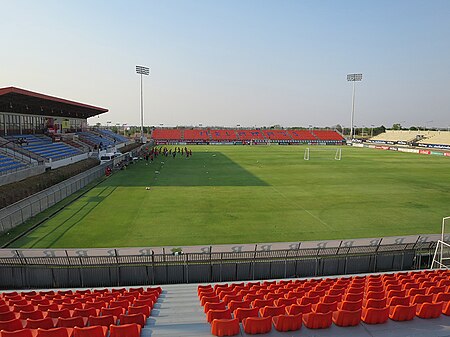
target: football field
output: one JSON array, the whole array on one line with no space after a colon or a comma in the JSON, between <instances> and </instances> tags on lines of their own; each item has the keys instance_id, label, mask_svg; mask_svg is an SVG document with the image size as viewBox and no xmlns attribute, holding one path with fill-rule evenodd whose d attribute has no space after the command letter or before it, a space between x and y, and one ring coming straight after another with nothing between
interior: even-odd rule
<instances>
[{"instance_id":1,"label":"football field","mask_svg":"<svg viewBox=\"0 0 450 337\"><path fill-rule=\"evenodd\" d=\"M356 148L342 147L342 161L334 160L337 147L310 147L310 161L304 161L305 146L187 146L194 152L192 157L160 157L151 164L142 160L108 178L26 236L15 242L14 247L34 248L131 247L174 246L183 245L296 241L438 233L442 217L450 215L450 158Z\"/></svg>"}]
</instances>

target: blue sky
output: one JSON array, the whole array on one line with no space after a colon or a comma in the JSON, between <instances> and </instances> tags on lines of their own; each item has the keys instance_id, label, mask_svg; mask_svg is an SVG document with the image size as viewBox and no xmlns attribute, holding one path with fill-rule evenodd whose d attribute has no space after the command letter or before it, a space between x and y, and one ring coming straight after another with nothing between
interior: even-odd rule
<instances>
[{"instance_id":1,"label":"blue sky","mask_svg":"<svg viewBox=\"0 0 450 337\"><path fill-rule=\"evenodd\" d=\"M346 74L354 72L363 72L363 80L356 88L356 125L391 125L399 121L404 125L437 126L446 127L450 124L450 0L401 1L284 1L170 1L50 1L0 0L3 14L0 24L3 33L1 50L0 87L14 86L108 108L110 112L89 122L139 124L139 77L135 72L135 65L142 64L151 67L151 76L144 79L145 125L182 125L265 126L277 124L284 126L315 126L350 125L351 99L351 84L346 81Z\"/></svg>"}]
</instances>

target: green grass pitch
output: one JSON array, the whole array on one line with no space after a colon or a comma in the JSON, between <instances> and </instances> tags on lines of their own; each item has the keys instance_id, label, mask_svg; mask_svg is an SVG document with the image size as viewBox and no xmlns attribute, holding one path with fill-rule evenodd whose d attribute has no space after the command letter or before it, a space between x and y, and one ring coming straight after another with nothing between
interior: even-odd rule
<instances>
[{"instance_id":1,"label":"green grass pitch","mask_svg":"<svg viewBox=\"0 0 450 337\"><path fill-rule=\"evenodd\" d=\"M194 151L191 158L160 158L148 166L143 160L110 177L28 235L14 243L14 247L34 248L81 247L121 247L245 243L296 241L438 233L442 217L450 215L450 158L346 147L342 147L342 161L334 161L336 147L311 147L310 161L303 160L305 146L188 146Z\"/></svg>"}]
</instances>

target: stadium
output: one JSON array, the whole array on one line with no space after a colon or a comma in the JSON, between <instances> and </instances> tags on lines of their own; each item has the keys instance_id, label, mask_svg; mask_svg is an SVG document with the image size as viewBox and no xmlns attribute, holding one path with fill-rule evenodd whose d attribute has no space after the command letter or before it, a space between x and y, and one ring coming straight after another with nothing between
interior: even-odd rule
<instances>
[{"instance_id":1,"label":"stadium","mask_svg":"<svg viewBox=\"0 0 450 337\"><path fill-rule=\"evenodd\" d=\"M450 123L448 117L447 66L448 3L432 3L348 4L293 2L175 2L147 2L99 4L4 3L6 19L14 28L4 38L4 73L0 82L0 337L49 337L334 336L369 337L450 336ZM348 68L360 68L363 73L351 73Z\"/></svg>"}]
</instances>

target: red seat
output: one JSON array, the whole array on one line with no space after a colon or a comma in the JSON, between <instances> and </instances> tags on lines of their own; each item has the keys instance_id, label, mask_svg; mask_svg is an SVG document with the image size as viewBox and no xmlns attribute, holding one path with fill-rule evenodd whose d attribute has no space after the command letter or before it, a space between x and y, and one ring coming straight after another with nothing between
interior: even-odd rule
<instances>
[{"instance_id":1,"label":"red seat","mask_svg":"<svg viewBox=\"0 0 450 337\"><path fill-rule=\"evenodd\" d=\"M274 300L272 299L263 300L261 299L257 299L252 302L252 307L257 308L261 308L267 306L273 306L274 302Z\"/></svg>"},{"instance_id":2,"label":"red seat","mask_svg":"<svg viewBox=\"0 0 450 337\"><path fill-rule=\"evenodd\" d=\"M384 307L386 308L363 308L361 317L362 321L363 321L368 324L379 324L384 323L388 320L389 316L389 307Z\"/></svg>"},{"instance_id":3,"label":"red seat","mask_svg":"<svg viewBox=\"0 0 450 337\"><path fill-rule=\"evenodd\" d=\"M70 318L71 316L70 310L68 309L62 309L60 310L48 310L47 313L46 317L57 318L61 317L66 318Z\"/></svg>"},{"instance_id":4,"label":"red seat","mask_svg":"<svg viewBox=\"0 0 450 337\"><path fill-rule=\"evenodd\" d=\"M99 310L103 307L107 307L107 302L101 301L96 301L94 302L88 302L84 305L84 309L88 309L93 308Z\"/></svg>"},{"instance_id":5,"label":"red seat","mask_svg":"<svg viewBox=\"0 0 450 337\"><path fill-rule=\"evenodd\" d=\"M326 303L320 302L312 306L313 311L319 313L326 313L330 311L332 311L332 312L337 310L337 302L330 303Z\"/></svg>"},{"instance_id":6,"label":"red seat","mask_svg":"<svg viewBox=\"0 0 450 337\"><path fill-rule=\"evenodd\" d=\"M26 304L22 305L14 305L13 307L13 311L19 313L21 311L34 311L35 309L33 305L31 304Z\"/></svg>"},{"instance_id":7,"label":"red seat","mask_svg":"<svg viewBox=\"0 0 450 337\"><path fill-rule=\"evenodd\" d=\"M110 302L110 308L114 308L119 307L124 309L125 310L129 307L130 303L128 300L123 300L117 301L118 300Z\"/></svg>"},{"instance_id":8,"label":"red seat","mask_svg":"<svg viewBox=\"0 0 450 337\"><path fill-rule=\"evenodd\" d=\"M108 328L104 326L88 326L90 327L85 327L83 328L79 327L75 327L73 331L74 333L74 337L106 337L107 332Z\"/></svg>"},{"instance_id":9,"label":"red seat","mask_svg":"<svg viewBox=\"0 0 450 337\"><path fill-rule=\"evenodd\" d=\"M0 315L0 321L8 321L19 317L19 314L12 311L8 311L4 312L1 312Z\"/></svg>"},{"instance_id":10,"label":"red seat","mask_svg":"<svg viewBox=\"0 0 450 337\"><path fill-rule=\"evenodd\" d=\"M407 296L410 296L411 298L417 295L425 295L426 291L426 289L424 288L419 289L417 288L412 288L408 290L407 291Z\"/></svg>"},{"instance_id":11,"label":"red seat","mask_svg":"<svg viewBox=\"0 0 450 337\"><path fill-rule=\"evenodd\" d=\"M137 324L127 324L123 325L118 325L120 326L112 325L110 327L110 337L140 337L141 330L141 326Z\"/></svg>"},{"instance_id":12,"label":"red seat","mask_svg":"<svg viewBox=\"0 0 450 337\"><path fill-rule=\"evenodd\" d=\"M421 304L417 305L416 311L416 315L421 318L428 319L432 318L436 318L440 316L442 312L443 302L431 303L426 302Z\"/></svg>"},{"instance_id":13,"label":"red seat","mask_svg":"<svg viewBox=\"0 0 450 337\"><path fill-rule=\"evenodd\" d=\"M331 326L332 322L332 313L331 311L327 313L319 313L313 312L305 314L304 313L302 317L303 323L307 328L312 329L318 329L327 328Z\"/></svg>"},{"instance_id":14,"label":"red seat","mask_svg":"<svg viewBox=\"0 0 450 337\"><path fill-rule=\"evenodd\" d=\"M344 301L348 301L353 302L357 301L362 300L364 296L364 292L359 292L361 293L347 293L344 297Z\"/></svg>"},{"instance_id":15,"label":"red seat","mask_svg":"<svg viewBox=\"0 0 450 337\"><path fill-rule=\"evenodd\" d=\"M266 306L262 308L259 309L260 315L262 317L271 317L280 315L284 315L286 313L284 304L283 306Z\"/></svg>"},{"instance_id":16,"label":"red seat","mask_svg":"<svg viewBox=\"0 0 450 337\"><path fill-rule=\"evenodd\" d=\"M386 297L385 292L383 291L381 292L368 292L365 297L366 300L371 299L381 299Z\"/></svg>"},{"instance_id":17,"label":"red seat","mask_svg":"<svg viewBox=\"0 0 450 337\"><path fill-rule=\"evenodd\" d=\"M72 328L77 326L79 327L83 327L85 326L85 322L81 316L74 316L76 317L66 318L61 318L63 317L58 318L56 325L56 327L61 327Z\"/></svg>"},{"instance_id":18,"label":"red seat","mask_svg":"<svg viewBox=\"0 0 450 337\"><path fill-rule=\"evenodd\" d=\"M144 326L146 321L146 317L145 315L141 313L136 313L138 314L130 314L126 315L124 314L120 315L120 325L129 324L135 323L140 325L142 327Z\"/></svg>"},{"instance_id":19,"label":"red seat","mask_svg":"<svg viewBox=\"0 0 450 337\"><path fill-rule=\"evenodd\" d=\"M113 308L102 308L101 311L101 315L112 315L118 317L122 314L124 313L124 309L121 307L117 307Z\"/></svg>"},{"instance_id":20,"label":"red seat","mask_svg":"<svg viewBox=\"0 0 450 337\"><path fill-rule=\"evenodd\" d=\"M235 309L240 308L250 308L251 304L251 301L249 300L245 301L231 301L228 303L228 307L232 313Z\"/></svg>"},{"instance_id":21,"label":"red seat","mask_svg":"<svg viewBox=\"0 0 450 337\"><path fill-rule=\"evenodd\" d=\"M73 316L89 317L90 316L97 316L97 309L93 308L82 309L76 308L73 312Z\"/></svg>"},{"instance_id":22,"label":"red seat","mask_svg":"<svg viewBox=\"0 0 450 337\"><path fill-rule=\"evenodd\" d=\"M289 298L295 298L295 299L303 297L305 295L305 291L303 290L298 291L298 290L296 291L289 291L287 295L284 297Z\"/></svg>"},{"instance_id":23,"label":"red seat","mask_svg":"<svg viewBox=\"0 0 450 337\"><path fill-rule=\"evenodd\" d=\"M215 319L212 321L211 328L211 334L215 336L233 336L239 334L240 331L239 320L236 318L232 319Z\"/></svg>"},{"instance_id":24,"label":"red seat","mask_svg":"<svg viewBox=\"0 0 450 337\"><path fill-rule=\"evenodd\" d=\"M33 330L26 328L27 329L23 329L12 331L6 331L4 330L0 331L0 336L3 337L33 337L36 335L34 334L33 333L34 330Z\"/></svg>"},{"instance_id":25,"label":"red seat","mask_svg":"<svg viewBox=\"0 0 450 337\"><path fill-rule=\"evenodd\" d=\"M382 308L386 307L387 303L387 299L385 296L384 298L378 299L371 298L364 301L366 302L363 303L363 307L368 308Z\"/></svg>"},{"instance_id":26,"label":"red seat","mask_svg":"<svg viewBox=\"0 0 450 337\"><path fill-rule=\"evenodd\" d=\"M339 294L340 295L326 295L323 297L321 302L324 303L330 303L337 302L337 303L341 302L343 296Z\"/></svg>"},{"instance_id":27,"label":"red seat","mask_svg":"<svg viewBox=\"0 0 450 337\"><path fill-rule=\"evenodd\" d=\"M389 299L387 305L390 306L402 305L403 306L409 306L410 302L410 298L408 297L393 297Z\"/></svg>"},{"instance_id":28,"label":"red seat","mask_svg":"<svg viewBox=\"0 0 450 337\"><path fill-rule=\"evenodd\" d=\"M389 290L391 291L387 291L387 296L388 298L397 297L402 297L406 296L406 291L404 290Z\"/></svg>"},{"instance_id":29,"label":"red seat","mask_svg":"<svg viewBox=\"0 0 450 337\"><path fill-rule=\"evenodd\" d=\"M320 297L318 296L313 297L307 296L305 296L300 299L297 300L297 303L302 305L309 304L315 304L319 302L320 301Z\"/></svg>"},{"instance_id":30,"label":"red seat","mask_svg":"<svg viewBox=\"0 0 450 337\"><path fill-rule=\"evenodd\" d=\"M64 309L74 310L76 308L82 309L83 308L83 304L80 302L76 302L74 303L63 303L61 304L61 308Z\"/></svg>"},{"instance_id":31,"label":"red seat","mask_svg":"<svg viewBox=\"0 0 450 337\"><path fill-rule=\"evenodd\" d=\"M333 322L338 326L344 327L351 326L355 326L359 324L361 319L361 314L362 310L360 309L358 310L351 311L347 310L338 310L334 312L333 311L332 318Z\"/></svg>"},{"instance_id":32,"label":"red seat","mask_svg":"<svg viewBox=\"0 0 450 337\"><path fill-rule=\"evenodd\" d=\"M412 299L411 304L421 304L426 302L428 303L432 303L433 301L433 296L432 294L428 295L416 294Z\"/></svg>"},{"instance_id":33,"label":"red seat","mask_svg":"<svg viewBox=\"0 0 450 337\"><path fill-rule=\"evenodd\" d=\"M312 304L309 303L309 304L302 305L298 304L294 304L286 308L286 313L289 315L296 315L300 313L304 314L309 313L312 311Z\"/></svg>"},{"instance_id":34,"label":"red seat","mask_svg":"<svg viewBox=\"0 0 450 337\"><path fill-rule=\"evenodd\" d=\"M114 325L116 324L116 320L115 316L111 315L103 315L101 316L89 316L88 321L89 326L93 326L96 325L109 327L110 325Z\"/></svg>"},{"instance_id":35,"label":"red seat","mask_svg":"<svg viewBox=\"0 0 450 337\"><path fill-rule=\"evenodd\" d=\"M218 296L214 296L208 297L210 296L206 296L201 299L201 305L203 306L207 303L219 303L220 301L219 297Z\"/></svg>"},{"instance_id":36,"label":"red seat","mask_svg":"<svg viewBox=\"0 0 450 337\"><path fill-rule=\"evenodd\" d=\"M225 310L226 308L226 306L224 302L215 303L209 302L204 304L204 312L206 313L210 310Z\"/></svg>"},{"instance_id":37,"label":"red seat","mask_svg":"<svg viewBox=\"0 0 450 337\"><path fill-rule=\"evenodd\" d=\"M274 304L278 306L284 305L285 306L289 306L293 304L297 304L297 299L295 298L281 298L279 299L274 301Z\"/></svg>"},{"instance_id":38,"label":"red seat","mask_svg":"<svg viewBox=\"0 0 450 337\"><path fill-rule=\"evenodd\" d=\"M270 317L250 317L243 319L242 323L245 333L250 334L262 334L270 332L272 327L272 318Z\"/></svg>"},{"instance_id":39,"label":"red seat","mask_svg":"<svg viewBox=\"0 0 450 337\"><path fill-rule=\"evenodd\" d=\"M339 303L337 309L351 311L353 311L361 309L362 307L363 300L361 299L357 301L343 301Z\"/></svg>"},{"instance_id":40,"label":"red seat","mask_svg":"<svg viewBox=\"0 0 450 337\"><path fill-rule=\"evenodd\" d=\"M302 313L300 313L296 315L280 315L272 317L272 321L274 326L277 331L284 332L291 331L295 331L300 329L302 324Z\"/></svg>"},{"instance_id":41,"label":"red seat","mask_svg":"<svg viewBox=\"0 0 450 337\"><path fill-rule=\"evenodd\" d=\"M444 293L446 291L446 287L444 286L431 286L428 290L427 288L426 294L435 294Z\"/></svg>"},{"instance_id":42,"label":"red seat","mask_svg":"<svg viewBox=\"0 0 450 337\"><path fill-rule=\"evenodd\" d=\"M73 330L72 328L60 327L56 327L58 328L48 329L37 329L37 336L35 337L68 337L72 336Z\"/></svg>"},{"instance_id":43,"label":"red seat","mask_svg":"<svg viewBox=\"0 0 450 337\"><path fill-rule=\"evenodd\" d=\"M144 317L149 317L151 313L151 308L148 306L130 306L128 309L127 313L130 314L143 314L146 316Z\"/></svg>"},{"instance_id":44,"label":"red seat","mask_svg":"<svg viewBox=\"0 0 450 337\"><path fill-rule=\"evenodd\" d=\"M433 299L434 302L439 302L441 301L446 303L450 301L450 292L440 292L442 293L434 294Z\"/></svg>"},{"instance_id":45,"label":"red seat","mask_svg":"<svg viewBox=\"0 0 450 337\"><path fill-rule=\"evenodd\" d=\"M401 304L393 306L390 307L389 318L395 321L405 321L412 320L416 315L416 304L410 305L409 304L405 305L399 305Z\"/></svg>"},{"instance_id":46,"label":"red seat","mask_svg":"<svg viewBox=\"0 0 450 337\"><path fill-rule=\"evenodd\" d=\"M47 329L55 328L53 319L49 317L45 317L47 318L37 319L28 319L27 318L25 327L31 329L36 329L38 328Z\"/></svg>"},{"instance_id":47,"label":"red seat","mask_svg":"<svg viewBox=\"0 0 450 337\"><path fill-rule=\"evenodd\" d=\"M20 330L24 328L22 324L22 322L19 318L15 318L15 319L4 321L0 321L0 330L11 331Z\"/></svg>"},{"instance_id":48,"label":"red seat","mask_svg":"<svg viewBox=\"0 0 450 337\"><path fill-rule=\"evenodd\" d=\"M52 303L47 305L45 304L39 304L37 305L37 309L42 311L55 310L59 310L59 305L55 303Z\"/></svg>"},{"instance_id":49,"label":"red seat","mask_svg":"<svg viewBox=\"0 0 450 337\"><path fill-rule=\"evenodd\" d=\"M234 317L238 319L240 323L244 318L253 317L258 317L259 309L260 308L239 308L234 311Z\"/></svg>"},{"instance_id":50,"label":"red seat","mask_svg":"<svg viewBox=\"0 0 450 337\"><path fill-rule=\"evenodd\" d=\"M231 319L231 311L228 309L224 309L226 310L209 310L206 315L207 317L207 322L210 323L215 319Z\"/></svg>"}]
</instances>

